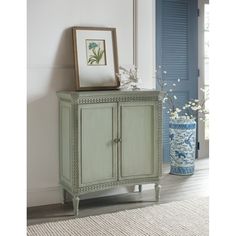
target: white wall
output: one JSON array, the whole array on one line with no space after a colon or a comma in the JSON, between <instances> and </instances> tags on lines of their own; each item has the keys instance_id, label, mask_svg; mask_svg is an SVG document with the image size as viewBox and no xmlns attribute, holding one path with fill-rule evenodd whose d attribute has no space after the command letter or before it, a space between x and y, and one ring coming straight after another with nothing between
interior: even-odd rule
<instances>
[{"instance_id":1,"label":"white wall","mask_svg":"<svg viewBox=\"0 0 236 236\"><path fill-rule=\"evenodd\" d=\"M140 72L140 77L143 82L143 86L146 88L155 88L156 85L154 77L155 75L155 20L155 0L137 0L137 66Z\"/></svg>"},{"instance_id":2,"label":"white wall","mask_svg":"<svg viewBox=\"0 0 236 236\"><path fill-rule=\"evenodd\" d=\"M28 159L27 163L28 195L28 206L42 205L47 204L58 203L61 199L58 174L58 104L55 92L59 90L71 89L75 88L72 48L71 26L91 26L114 27L117 29L117 33L119 60L120 65L133 65L133 0L39 0L29 0L28 5L28 96L27 100L28 106ZM144 86L150 88L153 84L152 77L153 50L151 46L152 42L152 24L152 16L151 16L153 0L138 0L142 6L138 11L139 22L138 43L139 57L138 64L143 78ZM123 188L115 191L106 191L99 194L113 194L118 191L125 192L128 190ZM95 196L90 194L87 197Z\"/></svg>"}]
</instances>

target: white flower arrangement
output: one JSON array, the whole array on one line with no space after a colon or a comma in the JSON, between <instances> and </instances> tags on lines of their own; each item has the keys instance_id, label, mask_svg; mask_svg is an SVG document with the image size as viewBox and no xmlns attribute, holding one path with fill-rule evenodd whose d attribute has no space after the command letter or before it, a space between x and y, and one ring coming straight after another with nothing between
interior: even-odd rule
<instances>
[{"instance_id":1,"label":"white flower arrangement","mask_svg":"<svg viewBox=\"0 0 236 236\"><path fill-rule=\"evenodd\" d=\"M120 72L118 73L117 74L118 78L120 79L121 87L125 89L139 90L141 85L141 81L138 75L138 69L134 66L130 67L132 68L127 69L121 66L119 68Z\"/></svg>"},{"instance_id":2,"label":"white flower arrangement","mask_svg":"<svg viewBox=\"0 0 236 236\"><path fill-rule=\"evenodd\" d=\"M165 92L165 95L163 99L163 103L167 105L162 108L166 109L167 107L167 115L168 113L171 119L192 120L196 120L198 116L200 121L206 121L206 114L209 114L209 111L205 109L205 104L206 102L209 98L209 91L202 88L199 90L205 94L205 98L201 100L195 99L190 99L181 109L177 107L176 106L175 101L177 100L177 96L173 94L173 87L175 87L178 85L175 83L172 84L172 88L167 89L168 84L165 79L163 75L167 75L167 72L162 70L161 66L159 66L157 72L156 70L157 76L157 82L160 88L160 90ZM181 79L179 77L176 82L180 83Z\"/></svg>"}]
</instances>

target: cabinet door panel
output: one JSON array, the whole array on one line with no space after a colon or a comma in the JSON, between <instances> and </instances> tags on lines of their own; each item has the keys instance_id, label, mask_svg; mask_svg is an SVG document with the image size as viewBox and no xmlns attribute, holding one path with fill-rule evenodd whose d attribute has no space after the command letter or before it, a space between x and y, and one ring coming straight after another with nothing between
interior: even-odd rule
<instances>
[{"instance_id":1,"label":"cabinet door panel","mask_svg":"<svg viewBox=\"0 0 236 236\"><path fill-rule=\"evenodd\" d=\"M120 165L120 178L122 179L142 177L152 177L157 175L157 159L155 147L155 140L156 128L155 122L156 112L155 103L149 102L145 103L122 103L120 106L120 116L121 120L120 124L121 136L122 141L121 142Z\"/></svg>"},{"instance_id":2,"label":"cabinet door panel","mask_svg":"<svg viewBox=\"0 0 236 236\"><path fill-rule=\"evenodd\" d=\"M117 165L117 145L113 141L117 136L117 104L92 104L86 105L79 106L79 124L80 133L79 144L80 166L81 173L80 178L80 185L84 185L93 184L100 182L106 182L117 179L117 171L116 173Z\"/></svg>"},{"instance_id":3,"label":"cabinet door panel","mask_svg":"<svg viewBox=\"0 0 236 236\"><path fill-rule=\"evenodd\" d=\"M72 186L72 176L71 155L71 143L70 145L71 139L71 119L72 121L71 114L71 105L67 102L62 101L61 103L60 101L60 180L68 186Z\"/></svg>"}]
</instances>

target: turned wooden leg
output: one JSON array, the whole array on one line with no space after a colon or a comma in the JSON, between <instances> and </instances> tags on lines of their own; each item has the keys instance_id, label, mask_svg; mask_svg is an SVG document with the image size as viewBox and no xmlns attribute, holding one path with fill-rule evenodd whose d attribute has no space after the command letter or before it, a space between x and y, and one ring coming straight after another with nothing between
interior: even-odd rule
<instances>
[{"instance_id":1,"label":"turned wooden leg","mask_svg":"<svg viewBox=\"0 0 236 236\"><path fill-rule=\"evenodd\" d=\"M63 196L61 197L63 197L62 204L65 204L67 200L67 193L65 189L63 189L62 192Z\"/></svg>"},{"instance_id":2,"label":"turned wooden leg","mask_svg":"<svg viewBox=\"0 0 236 236\"><path fill-rule=\"evenodd\" d=\"M78 216L79 210L79 203L80 199L79 196L75 195L73 198L73 202L74 214L76 216Z\"/></svg>"},{"instance_id":3,"label":"turned wooden leg","mask_svg":"<svg viewBox=\"0 0 236 236\"><path fill-rule=\"evenodd\" d=\"M159 183L159 182L155 184L155 190L156 196L156 200L158 203L160 199L160 195L161 185Z\"/></svg>"},{"instance_id":4,"label":"turned wooden leg","mask_svg":"<svg viewBox=\"0 0 236 236\"><path fill-rule=\"evenodd\" d=\"M142 185L138 185L139 192L142 192Z\"/></svg>"}]
</instances>

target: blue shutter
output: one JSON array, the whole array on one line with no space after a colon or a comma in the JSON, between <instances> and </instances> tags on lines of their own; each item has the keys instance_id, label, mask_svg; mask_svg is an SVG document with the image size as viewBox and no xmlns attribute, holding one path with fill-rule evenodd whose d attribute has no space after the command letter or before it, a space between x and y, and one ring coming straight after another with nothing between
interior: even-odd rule
<instances>
[{"instance_id":1,"label":"blue shutter","mask_svg":"<svg viewBox=\"0 0 236 236\"><path fill-rule=\"evenodd\" d=\"M186 101L191 98L197 98L197 80L198 76L197 53L198 50L197 45L197 0L156 0L156 34L157 43L156 41L157 69L160 64L163 70L167 71L166 78L169 84L177 83L177 87L175 89L177 98L177 105L181 108ZM169 129L168 131L169 119L165 111L163 117L163 144L164 148L163 152L164 158L164 162L169 162ZM176 82L178 78L182 79L180 83Z\"/></svg>"}]
</instances>

